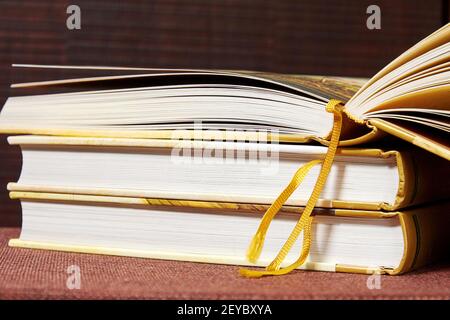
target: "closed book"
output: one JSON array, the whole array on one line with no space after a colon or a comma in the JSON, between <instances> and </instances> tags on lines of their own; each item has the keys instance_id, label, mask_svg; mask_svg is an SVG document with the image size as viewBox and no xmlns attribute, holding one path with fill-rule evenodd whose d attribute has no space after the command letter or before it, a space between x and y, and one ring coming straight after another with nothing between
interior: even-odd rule
<instances>
[{"instance_id":1,"label":"closed book","mask_svg":"<svg viewBox=\"0 0 450 320\"><path fill-rule=\"evenodd\" d=\"M300 166L314 159L325 157L326 147L321 146L165 140L150 139L94 138L38 136L17 136L8 138L9 143L20 145L23 153L23 167L19 181L8 185L9 191L29 191L116 196L124 196L189 200L270 204L282 190L286 183ZM449 168L446 160L419 149L402 151L373 149L349 149L341 148L338 152L327 182L317 205L323 207L374 210L392 210L447 198L450 182L439 178L448 175ZM299 189L293 195L286 204L304 206L320 171L316 168L312 170Z\"/></svg>"},{"instance_id":2,"label":"closed book","mask_svg":"<svg viewBox=\"0 0 450 320\"><path fill-rule=\"evenodd\" d=\"M253 204L119 197L27 192L10 192L11 198L21 200L23 211L23 226L20 238L10 240L10 246L17 247L148 258L254 266L266 265L278 251L283 241L302 212L302 207L284 206L281 213L273 222L267 237L267 243L260 258L254 265L244 258L248 242L267 206ZM301 267L313 270L344 272L398 274L414 269L443 257L448 252L450 220L447 213L449 206L448 202L391 212L339 209L314 209L314 240L307 262ZM283 263L288 264L294 260L302 244L300 240Z\"/></svg>"}]
</instances>

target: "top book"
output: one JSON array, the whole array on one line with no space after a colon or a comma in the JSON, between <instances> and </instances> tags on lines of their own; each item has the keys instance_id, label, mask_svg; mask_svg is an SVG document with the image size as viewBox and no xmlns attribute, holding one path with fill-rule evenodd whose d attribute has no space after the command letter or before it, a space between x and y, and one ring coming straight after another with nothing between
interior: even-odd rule
<instances>
[{"instance_id":1,"label":"top book","mask_svg":"<svg viewBox=\"0 0 450 320\"><path fill-rule=\"evenodd\" d=\"M14 65L20 67L46 68L50 70L64 69L92 75L67 79L23 83L12 85L20 95L8 98L0 114L0 132L14 134L37 134L108 137L147 138L173 138L174 129L182 129L190 138L223 139L225 130L229 129L234 132L232 139L255 140L254 130L268 131L272 137L286 142L306 142L314 140L328 145L333 123L333 114L326 111L325 107L330 99L339 99L345 104L343 125L340 146L348 146L370 141L387 133L397 136L450 161L450 149L448 135L450 131L450 24L447 24L412 47L389 64L369 80L332 77L291 75L245 71L130 68L116 67L45 66L41 65Z\"/></svg>"}]
</instances>

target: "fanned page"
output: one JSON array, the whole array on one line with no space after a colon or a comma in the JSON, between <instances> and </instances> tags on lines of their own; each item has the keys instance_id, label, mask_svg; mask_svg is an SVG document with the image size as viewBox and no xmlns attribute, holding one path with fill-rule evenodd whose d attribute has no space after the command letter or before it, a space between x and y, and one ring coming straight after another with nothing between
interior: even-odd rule
<instances>
[{"instance_id":1,"label":"fanned page","mask_svg":"<svg viewBox=\"0 0 450 320\"><path fill-rule=\"evenodd\" d=\"M450 146L449 142L450 124L450 25L449 23L411 48L388 65L363 86L346 105L347 110L353 117L363 120L380 129L434 153L450 161Z\"/></svg>"},{"instance_id":2,"label":"fanned page","mask_svg":"<svg viewBox=\"0 0 450 320\"><path fill-rule=\"evenodd\" d=\"M360 78L307 75L284 74L265 72L234 70L181 69L134 68L130 67L92 66L39 65L25 64L12 64L16 68L27 68L27 73L31 70L39 70L35 74L37 80L33 82L17 83L12 85L12 88L26 88L41 89L48 93L49 88L63 86L68 86L64 89L70 90L70 86L78 84L95 82L92 87L98 86L98 81L115 80L119 80L129 78L138 78L150 76L170 76L191 75L230 76L236 78L246 78L268 82L264 87L272 85L282 90L295 91L308 95L313 96L317 99L325 102L332 98L348 101L367 81L367 79ZM61 80L49 79L45 80L39 79L40 75L39 71L45 69L47 74L53 74L54 79L60 77L62 73L77 76ZM243 79L235 79L236 84L243 81ZM188 84L193 82L188 79ZM50 73L48 70L54 70Z\"/></svg>"},{"instance_id":3,"label":"fanned page","mask_svg":"<svg viewBox=\"0 0 450 320\"><path fill-rule=\"evenodd\" d=\"M95 71L120 73L131 71L125 74L23 83L12 85L19 96L9 98L0 115L0 131L8 133L16 133L112 136L142 138L171 138L174 129L187 130L209 131L209 135L201 137L223 139L225 131L232 131L234 139L254 140L254 131L268 132L277 139L301 142L313 138L326 138L332 124L332 115L325 111L325 104L332 96L347 101L366 81L361 79L312 76L282 75L244 71L173 70L96 67L16 65L34 69L68 70L80 74Z\"/></svg>"}]
</instances>

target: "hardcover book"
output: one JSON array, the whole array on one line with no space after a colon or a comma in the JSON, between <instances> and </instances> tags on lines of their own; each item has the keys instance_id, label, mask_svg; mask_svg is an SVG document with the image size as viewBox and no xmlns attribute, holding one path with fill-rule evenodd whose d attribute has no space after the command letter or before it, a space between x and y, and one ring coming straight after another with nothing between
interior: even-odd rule
<instances>
[{"instance_id":1,"label":"hardcover book","mask_svg":"<svg viewBox=\"0 0 450 320\"><path fill-rule=\"evenodd\" d=\"M120 255L137 257L254 266L265 266L279 250L287 231L293 227L303 208L292 206L284 206L267 235L267 246L257 263L253 264L245 259L248 241L268 206L251 204L122 197L117 197L24 192L11 192L11 198L21 200L23 212L23 228L19 239L11 239L10 246L18 247L100 254ZM314 239L308 259L302 267L310 270L342 272L400 274L432 262L445 256L450 248L448 202L435 205L391 212L341 209L315 209L313 229ZM292 263L303 244L301 239L287 257L282 266Z\"/></svg>"},{"instance_id":2,"label":"hardcover book","mask_svg":"<svg viewBox=\"0 0 450 320\"><path fill-rule=\"evenodd\" d=\"M8 138L9 143L22 146L23 166L19 182L7 184L10 191L55 192L59 193L138 197L265 204L272 203L298 167L314 159L325 158L326 147L300 144L295 145L201 141L186 141L146 139L102 138L36 136L15 136ZM436 184L440 177L449 175L448 161L417 148L400 151L393 150L341 148L338 152L317 206L324 207L373 210L392 210L448 198L450 182L447 178ZM319 174L318 168L314 168L299 188L286 203L299 206L305 205Z\"/></svg>"}]
</instances>

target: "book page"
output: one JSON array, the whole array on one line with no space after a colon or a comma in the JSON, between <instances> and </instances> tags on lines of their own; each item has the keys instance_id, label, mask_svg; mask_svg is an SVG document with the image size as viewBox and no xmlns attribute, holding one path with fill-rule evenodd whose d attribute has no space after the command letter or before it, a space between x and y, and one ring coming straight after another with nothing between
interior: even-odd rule
<instances>
[{"instance_id":1,"label":"book page","mask_svg":"<svg viewBox=\"0 0 450 320\"><path fill-rule=\"evenodd\" d=\"M267 82L265 85L255 82L251 85L264 87L273 86L278 89L282 87L294 89L314 98L325 102L332 98L339 99L346 103L363 85L368 79L360 78L284 74L239 70L164 69L138 68L96 66L26 65L18 64L12 66L20 68L37 69L36 76L40 75L39 70L46 69L47 79L40 79L36 77L36 81L12 84L12 88L18 89L23 88L32 88L37 91L41 86L48 93L48 89L66 87L69 92L71 87L79 89L88 88L88 86L97 87L103 82L105 89L109 83L114 84L132 85L140 82L149 85L164 85L185 83L194 84L222 83L227 84L241 84L244 80L247 84L249 79L260 80ZM65 78L60 78L64 72ZM50 80L52 74L54 78ZM226 77L234 77L229 79Z\"/></svg>"},{"instance_id":2,"label":"book page","mask_svg":"<svg viewBox=\"0 0 450 320\"><path fill-rule=\"evenodd\" d=\"M258 77L268 79L291 86L295 87L303 91L313 93L318 96L323 98L326 102L332 98L341 100L345 103L369 80L365 78L339 77L312 75L279 74L275 73L248 72L244 72Z\"/></svg>"},{"instance_id":3,"label":"book page","mask_svg":"<svg viewBox=\"0 0 450 320\"><path fill-rule=\"evenodd\" d=\"M427 52L433 49L443 45L449 42L450 36L450 23L447 24L412 47L394 60L385 67L380 71L365 84L354 96L349 102L350 106L352 103L352 101L368 88L375 82L383 77L397 68Z\"/></svg>"}]
</instances>

